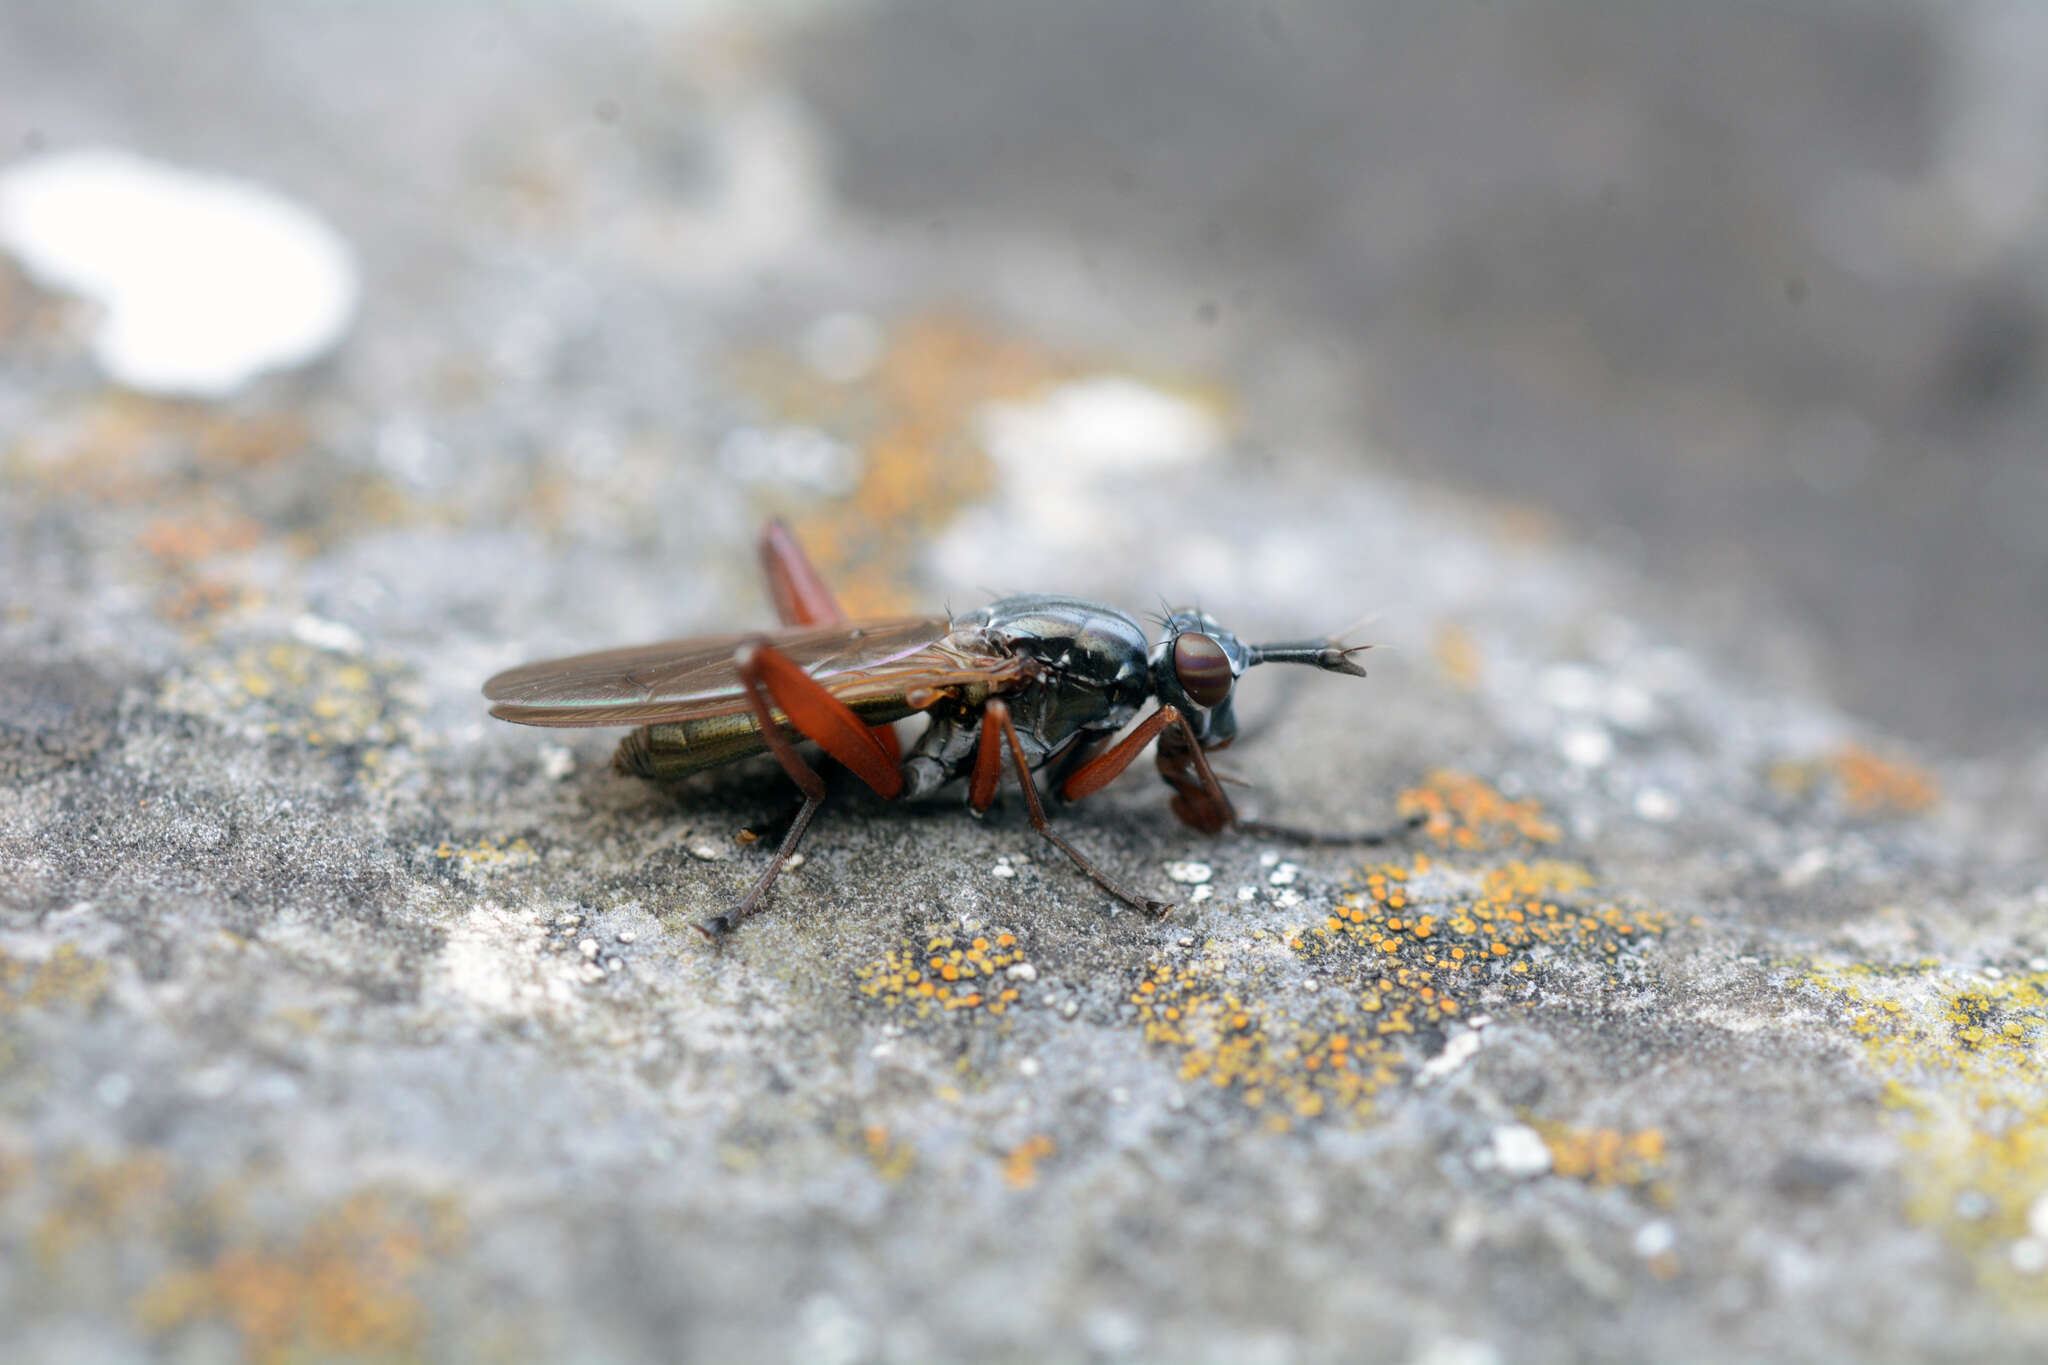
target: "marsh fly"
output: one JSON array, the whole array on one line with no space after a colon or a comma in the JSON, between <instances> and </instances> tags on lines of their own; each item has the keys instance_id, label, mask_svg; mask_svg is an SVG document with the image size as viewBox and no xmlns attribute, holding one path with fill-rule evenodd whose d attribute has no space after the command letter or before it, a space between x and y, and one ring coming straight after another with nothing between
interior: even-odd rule
<instances>
[{"instance_id":1,"label":"marsh fly","mask_svg":"<svg viewBox=\"0 0 2048 1365\"><path fill-rule=\"evenodd\" d=\"M964 777L969 808L980 814L993 803L1005 761L1014 767L1032 826L1109 895L1157 917L1174 908L1123 888L1050 827L1033 773L1042 772L1058 799L1076 801L1110 784L1156 737L1158 772L1174 792L1170 808L1183 823L1209 835L1234 827L1300 842L1375 843L1390 833L1325 836L1240 820L1205 757L1236 738L1233 688L1246 669L1262 663L1308 664L1325 671L1364 677L1353 648L1322 640L1249 646L1199 609L1170 610L1155 641L1122 609L1049 593L1010 596L961 615L849 620L791 533L778 520L764 528L759 550L782 629L688 638L530 664L495 675L483 688L494 716L522 724L565 727L633 725L614 761L622 772L649 778L679 777L767 750L804 796L766 869L736 907L697 926L715 940L755 914L825 798L827 784L795 746L808 739L887 800L921 797ZM931 721L905 757L890 724L920 712ZM1148 702L1158 707L1120 736Z\"/></svg>"}]
</instances>

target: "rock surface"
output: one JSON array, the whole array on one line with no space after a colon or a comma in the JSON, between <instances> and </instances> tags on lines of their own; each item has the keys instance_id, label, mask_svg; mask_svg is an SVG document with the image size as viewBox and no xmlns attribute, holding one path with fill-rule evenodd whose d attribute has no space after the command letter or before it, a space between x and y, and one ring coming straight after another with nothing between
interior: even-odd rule
<instances>
[{"instance_id":1,"label":"rock surface","mask_svg":"<svg viewBox=\"0 0 2048 1365\"><path fill-rule=\"evenodd\" d=\"M587 1359L1419 1361L2038 1358L2048 1345L2048 766L2029 692L1982 693L1989 755L1902 740L1844 707L1861 640L1717 587L1700 562L1581 532L1569 423L1493 434L1532 462L1504 502L1452 490L1374 441L1380 415L1386 378L1325 309L1281 295L1265 323L1211 325L1243 301L1192 275L1186 243L1078 245L1061 213L977 220L963 164L959 215L845 184L900 102L824 67L894 70L906 12L815 16L771 32L697 20L221 6L197 38L167 11L27 7L0 20L10 139L101 140L271 183L340 225L364 266L363 316L337 358L206 405L123 395L92 370L89 317L0 273L0 1351L8 1360ZM1260 814L1342 830L1425 821L1392 849L1199 839L1174 824L1146 766L1060 819L1075 842L1132 885L1182 904L1162 923L1121 912L1033 836L1013 798L988 821L846 795L827 810L768 911L716 951L689 928L742 894L763 858L732 836L785 805L786 784L758 762L662 788L612 774L605 732L520 730L486 719L481 679L526 658L768 622L750 539L767 514L789 515L856 612L973 604L985 590L1072 590L1143 610L1188 598L1253 636L1299 636L1374 612L1370 679L1252 675L1230 761ZM1848 582L1857 621L1885 587ZM1559 505L1526 490L1559 469Z\"/></svg>"}]
</instances>

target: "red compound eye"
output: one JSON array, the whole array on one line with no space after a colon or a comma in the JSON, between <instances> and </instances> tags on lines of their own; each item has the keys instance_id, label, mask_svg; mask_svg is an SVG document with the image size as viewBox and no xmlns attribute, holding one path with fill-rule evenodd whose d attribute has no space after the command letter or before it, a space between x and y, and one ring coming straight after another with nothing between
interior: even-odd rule
<instances>
[{"instance_id":1,"label":"red compound eye","mask_svg":"<svg viewBox=\"0 0 2048 1365\"><path fill-rule=\"evenodd\" d=\"M1229 698L1234 679L1229 659L1221 645L1212 637L1199 633L1182 633L1176 637L1173 647L1174 670L1181 687L1191 701L1206 710L1218 706Z\"/></svg>"}]
</instances>

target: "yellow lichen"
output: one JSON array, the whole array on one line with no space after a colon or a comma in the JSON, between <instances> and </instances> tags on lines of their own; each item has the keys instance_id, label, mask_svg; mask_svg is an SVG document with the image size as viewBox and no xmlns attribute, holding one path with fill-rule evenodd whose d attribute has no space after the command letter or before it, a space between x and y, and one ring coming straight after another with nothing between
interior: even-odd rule
<instances>
[{"instance_id":1,"label":"yellow lichen","mask_svg":"<svg viewBox=\"0 0 2048 1365\"><path fill-rule=\"evenodd\" d=\"M168 710L211 717L236 717L270 734L286 735L316 746L392 744L403 738L403 710L398 704L404 678L398 669L365 663L294 641L245 645L202 671L172 675L162 687L157 700Z\"/></svg>"},{"instance_id":2,"label":"yellow lichen","mask_svg":"<svg viewBox=\"0 0 2048 1365\"><path fill-rule=\"evenodd\" d=\"M2048 982L2048 972L1966 973L1931 962L1891 968L1846 965L1818 965L1793 982L1818 988L1842 1006L1844 1026L1881 1082L1883 1102L1908 1158L1902 1169L1907 1217L1938 1230L1972 1257L1981 1276L2040 1303L2048 1294L2048 1279L2014 1266L2022 1246L2045 1254L2033 1212L2048 1192Z\"/></svg>"},{"instance_id":3,"label":"yellow lichen","mask_svg":"<svg viewBox=\"0 0 2048 1365\"><path fill-rule=\"evenodd\" d=\"M529 866L538 860L538 854L523 836L500 844L487 838L461 846L444 839L433 851L433 856L472 873L493 869Z\"/></svg>"},{"instance_id":4,"label":"yellow lichen","mask_svg":"<svg viewBox=\"0 0 2048 1365\"><path fill-rule=\"evenodd\" d=\"M1561 1123L1531 1120L1550 1153L1555 1174L1597 1185L1648 1185L1660 1172L1666 1160L1666 1141L1659 1128L1627 1131L1605 1128L1583 1128Z\"/></svg>"},{"instance_id":5,"label":"yellow lichen","mask_svg":"<svg viewBox=\"0 0 2048 1365\"><path fill-rule=\"evenodd\" d=\"M1438 668L1450 684L1462 691L1477 691L1483 676L1484 660L1477 642L1469 630L1454 621L1440 624L1435 634L1432 652Z\"/></svg>"},{"instance_id":6,"label":"yellow lichen","mask_svg":"<svg viewBox=\"0 0 2048 1365\"><path fill-rule=\"evenodd\" d=\"M82 954L73 944L59 945L44 962L33 965L0 952L0 1014L23 1008L44 1009L63 1007L88 1010L97 1005L107 992L107 966Z\"/></svg>"},{"instance_id":7,"label":"yellow lichen","mask_svg":"<svg viewBox=\"0 0 2048 1365\"><path fill-rule=\"evenodd\" d=\"M1664 916L1575 900L1593 881L1584 867L1560 861L1512 862L1475 871L1445 867L1420 854L1412 863L1368 867L1334 910L1316 924L1291 926L1281 934L1294 962L1314 970L1317 992L1284 989L1284 972L1263 955L1249 955L1213 940L1191 957L1152 963L1128 992L1149 1041L1175 1050L1182 1080L1207 1082L1253 1111L1294 1121L1332 1115L1367 1117L1375 1095L1412 1071L1400 1040L1422 1029L1441 1029L1469 1015L1479 992L1526 994L1539 962L1561 956L1610 962L1621 958L1621 944L1663 933ZM1532 803L1517 819L1539 820Z\"/></svg>"}]
</instances>

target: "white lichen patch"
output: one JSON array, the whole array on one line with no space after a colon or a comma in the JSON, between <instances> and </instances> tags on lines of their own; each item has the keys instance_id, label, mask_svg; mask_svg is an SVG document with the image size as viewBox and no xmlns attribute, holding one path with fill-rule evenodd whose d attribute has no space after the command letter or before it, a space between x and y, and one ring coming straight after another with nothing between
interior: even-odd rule
<instances>
[{"instance_id":1,"label":"white lichen patch","mask_svg":"<svg viewBox=\"0 0 2048 1365\"><path fill-rule=\"evenodd\" d=\"M83 149L32 158L0 174L0 243L36 281L53 290L85 296L102 310L92 341L93 356L115 382L146 392L221 397L263 372L301 365L329 351L346 331L357 306L358 280L352 253L342 237L307 209L254 183L175 168L115 149Z\"/></svg>"},{"instance_id":2,"label":"white lichen patch","mask_svg":"<svg viewBox=\"0 0 2048 1365\"><path fill-rule=\"evenodd\" d=\"M583 1008L579 977L586 964L582 958L553 957L542 952L547 935L547 917L542 912L511 910L495 900L486 900L464 919L448 928L434 981L439 993L491 1015L519 1017L577 1014Z\"/></svg>"}]
</instances>

